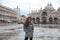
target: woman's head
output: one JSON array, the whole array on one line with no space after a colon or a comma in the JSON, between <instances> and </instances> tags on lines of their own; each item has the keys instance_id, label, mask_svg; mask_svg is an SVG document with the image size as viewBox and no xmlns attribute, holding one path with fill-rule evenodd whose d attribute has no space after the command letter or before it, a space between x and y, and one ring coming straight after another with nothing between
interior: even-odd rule
<instances>
[{"instance_id":1,"label":"woman's head","mask_svg":"<svg viewBox=\"0 0 60 40\"><path fill-rule=\"evenodd\" d=\"M24 24L24 28L27 28L29 24L32 20L32 18L30 17L28 17L25 22Z\"/></svg>"},{"instance_id":2,"label":"woman's head","mask_svg":"<svg viewBox=\"0 0 60 40\"><path fill-rule=\"evenodd\" d=\"M29 16L26 20L26 22L31 22L32 20L31 16L30 18Z\"/></svg>"}]
</instances>

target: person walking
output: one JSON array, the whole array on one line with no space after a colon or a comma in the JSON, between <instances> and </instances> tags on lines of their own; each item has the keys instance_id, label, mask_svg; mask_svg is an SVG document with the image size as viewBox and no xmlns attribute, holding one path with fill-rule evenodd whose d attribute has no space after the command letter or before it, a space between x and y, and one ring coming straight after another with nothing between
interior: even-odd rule
<instances>
[{"instance_id":1,"label":"person walking","mask_svg":"<svg viewBox=\"0 0 60 40\"><path fill-rule=\"evenodd\" d=\"M32 18L30 17L28 17L24 24L24 26L25 38L24 40L29 40L27 39L33 40L33 35L34 29L32 21Z\"/></svg>"}]
</instances>

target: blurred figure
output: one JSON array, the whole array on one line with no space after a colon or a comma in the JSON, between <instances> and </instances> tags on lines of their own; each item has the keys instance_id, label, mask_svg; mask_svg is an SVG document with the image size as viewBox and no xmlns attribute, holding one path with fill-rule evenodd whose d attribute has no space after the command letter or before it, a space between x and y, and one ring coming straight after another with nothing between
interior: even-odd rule
<instances>
[{"instance_id":1,"label":"blurred figure","mask_svg":"<svg viewBox=\"0 0 60 40\"><path fill-rule=\"evenodd\" d=\"M27 39L33 40L33 36L34 28L32 22L32 18L30 17L28 17L24 24L24 26L25 38L24 40L29 40Z\"/></svg>"}]
</instances>

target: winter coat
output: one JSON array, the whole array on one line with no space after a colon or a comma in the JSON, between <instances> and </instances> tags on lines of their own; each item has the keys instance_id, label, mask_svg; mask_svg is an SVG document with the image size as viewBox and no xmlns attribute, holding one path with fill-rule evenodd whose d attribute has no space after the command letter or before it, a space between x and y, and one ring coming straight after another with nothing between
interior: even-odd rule
<instances>
[{"instance_id":1,"label":"winter coat","mask_svg":"<svg viewBox=\"0 0 60 40\"><path fill-rule=\"evenodd\" d=\"M34 28L32 23L29 23L29 25L27 29L24 29L25 33L25 37L31 38L32 37L33 37Z\"/></svg>"}]
</instances>

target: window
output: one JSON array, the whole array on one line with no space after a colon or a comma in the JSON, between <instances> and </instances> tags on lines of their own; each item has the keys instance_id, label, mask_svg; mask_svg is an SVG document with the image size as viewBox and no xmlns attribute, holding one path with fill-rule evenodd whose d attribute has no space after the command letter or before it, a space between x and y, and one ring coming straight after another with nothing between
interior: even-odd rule
<instances>
[{"instance_id":1,"label":"window","mask_svg":"<svg viewBox=\"0 0 60 40\"><path fill-rule=\"evenodd\" d=\"M43 12L42 15L43 16L47 16L47 12Z\"/></svg>"}]
</instances>

